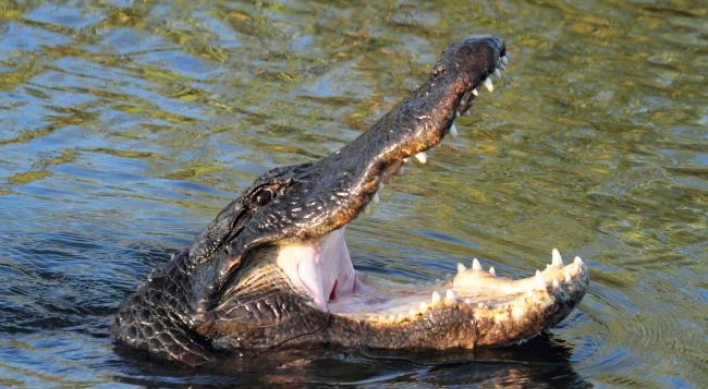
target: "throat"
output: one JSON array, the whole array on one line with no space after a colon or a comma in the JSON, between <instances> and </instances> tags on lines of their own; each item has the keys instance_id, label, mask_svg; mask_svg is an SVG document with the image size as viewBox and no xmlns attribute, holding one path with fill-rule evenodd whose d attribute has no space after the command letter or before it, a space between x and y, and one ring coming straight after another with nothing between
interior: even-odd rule
<instances>
[{"instance_id":1,"label":"throat","mask_svg":"<svg viewBox=\"0 0 708 389\"><path fill-rule=\"evenodd\" d=\"M331 301L353 293L356 285L356 276L344 237L344 227L314 240L285 245L280 247L277 257L277 264L289 278L293 285L311 298L314 304L324 310L328 310L328 306Z\"/></svg>"}]
</instances>

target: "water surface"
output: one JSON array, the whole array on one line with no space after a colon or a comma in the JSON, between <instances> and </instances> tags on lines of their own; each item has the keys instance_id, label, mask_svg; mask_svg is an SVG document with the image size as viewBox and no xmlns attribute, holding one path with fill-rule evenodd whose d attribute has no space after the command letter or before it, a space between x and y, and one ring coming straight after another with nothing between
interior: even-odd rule
<instances>
[{"instance_id":1,"label":"water surface","mask_svg":"<svg viewBox=\"0 0 708 389\"><path fill-rule=\"evenodd\" d=\"M14 388L304 386L408 387L701 388L708 382L708 268L708 8L700 1L570 2L391 2L380 5L314 2L115 1L0 2L0 386ZM506 349L439 353L369 352L282 356L289 363L233 366L233 370L199 374L156 366L139 366L114 352L108 329L118 305L156 267L187 244L223 206L268 168L323 158L357 136L420 83L442 50L452 42L473 33L494 33L506 39L512 63L492 94L483 93L470 115L457 122L461 134L432 151L427 165L414 165L383 190L380 203L347 228L356 268L416 283L449 276L458 263L477 257L504 275L526 276L549 261L552 246L569 256L580 255L591 265L591 287L581 306L555 330L523 346Z\"/></svg>"}]
</instances>

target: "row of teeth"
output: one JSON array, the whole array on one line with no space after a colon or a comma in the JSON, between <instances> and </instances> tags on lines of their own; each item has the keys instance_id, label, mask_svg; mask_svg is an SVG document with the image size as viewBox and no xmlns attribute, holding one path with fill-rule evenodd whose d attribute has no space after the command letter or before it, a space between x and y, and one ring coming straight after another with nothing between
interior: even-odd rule
<instances>
[{"instance_id":1,"label":"row of teeth","mask_svg":"<svg viewBox=\"0 0 708 389\"><path fill-rule=\"evenodd\" d=\"M498 67L494 71L494 75L499 78L503 77L501 71L506 69L506 65L508 64L508 58L506 55L501 57L498 63ZM494 91L494 87L491 75L484 79L481 85L490 93ZM427 156L426 152L420 152L413 157L417 160L424 165L427 161ZM456 137L459 133L453 121L450 127L449 132L451 136ZM476 98L479 94L478 89L474 88L471 92ZM454 116L459 117L459 112L456 112ZM404 162L408 162L408 158L404 158Z\"/></svg>"},{"instance_id":2,"label":"row of teeth","mask_svg":"<svg viewBox=\"0 0 708 389\"><path fill-rule=\"evenodd\" d=\"M555 267L558 268L563 268L564 263L560 253L555 247L552 251L552 259L551 264L547 264L547 268ZM535 276L535 286L537 290L547 290L547 283L541 271L537 270ZM472 262L472 271L480 272L484 272L484 269L478 259L474 258ZM452 289L447 289L445 295L445 300L456 301L457 297L455 293ZM438 292L434 291L431 298L431 302L435 304L441 301L442 297ZM573 263L576 267L580 268L584 266L584 262L578 255L574 259ZM565 271L564 283L569 285L573 283L572 277L569 271ZM458 262L457 267L458 274L468 271L464 264ZM560 285L559 281L554 278L551 282L553 289L558 289ZM496 272L494 267L489 267L489 273L491 276L496 277ZM465 299L465 303L470 303L470 299Z\"/></svg>"},{"instance_id":3,"label":"row of teeth","mask_svg":"<svg viewBox=\"0 0 708 389\"><path fill-rule=\"evenodd\" d=\"M562 268L564 264L563 260L558 250L555 247L552 251L552 257L551 264L547 265L547 267L557 267ZM483 267L477 258L473 258L471 270L475 271L484 271ZM464 264L458 262L457 267L458 274L467 271L467 269ZM576 256L574 260L574 264L581 267L584 263L580 257ZM494 267L489 267L489 274L493 276L497 276Z\"/></svg>"},{"instance_id":4,"label":"row of teeth","mask_svg":"<svg viewBox=\"0 0 708 389\"><path fill-rule=\"evenodd\" d=\"M501 79L501 70L505 70L508 63L508 57L505 55L499 58L498 67L494 70L494 74ZM428 154L424 151L414 155L414 157L419 163L424 164L428 161ZM490 93L494 91L494 86L490 75L481 83ZM459 133L453 121L448 132L455 138ZM373 195L373 203L379 203L380 200L379 195L380 186L376 193ZM474 88L471 92L475 97L479 95L477 88ZM403 158L403 163L407 163L411 160L408 158ZM459 117L459 112L455 112L455 117ZM493 272L493 267L489 270Z\"/></svg>"},{"instance_id":5,"label":"row of teeth","mask_svg":"<svg viewBox=\"0 0 708 389\"><path fill-rule=\"evenodd\" d=\"M440 303L453 304L460 302L460 301L455 291L451 289L446 289L444 296L436 291L432 292L430 304L420 301L418 310L411 308L407 316L403 314L383 316L390 321L402 321L409 317L413 317L420 313L427 311L429 307ZM541 272L537 270L535 277L535 290L547 291L548 287L545 279ZM564 264L563 260L558 250L554 248L552 252L552 260L548 267L553 267L562 268ZM478 259L474 258L472 262L471 271L484 272L484 269ZM573 264L579 268L584 267L584 262L578 255L574 259ZM573 284L572 278L569 272L565 272L564 284L569 286ZM551 282L552 290L557 290L562 286L558 280L554 279ZM469 271L462 263L458 263L457 268L458 273ZM477 309L487 309L490 307L481 302L476 304ZM464 303L471 306L474 302L469 298L464 298ZM496 276L494 268L490 266L489 275Z\"/></svg>"}]
</instances>

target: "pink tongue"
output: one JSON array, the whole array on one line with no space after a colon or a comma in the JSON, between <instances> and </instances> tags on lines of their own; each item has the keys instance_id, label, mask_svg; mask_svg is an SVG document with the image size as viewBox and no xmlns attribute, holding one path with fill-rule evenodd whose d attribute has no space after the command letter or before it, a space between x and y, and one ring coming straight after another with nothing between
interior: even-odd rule
<instances>
[{"instance_id":1,"label":"pink tongue","mask_svg":"<svg viewBox=\"0 0 708 389\"><path fill-rule=\"evenodd\" d=\"M301 283L309 293L317 305L323 309L327 309L327 304L333 297L353 292L355 280L355 274L344 237L344 230L340 229L332 232L324 237L317 243L302 247L297 256L297 272Z\"/></svg>"}]
</instances>

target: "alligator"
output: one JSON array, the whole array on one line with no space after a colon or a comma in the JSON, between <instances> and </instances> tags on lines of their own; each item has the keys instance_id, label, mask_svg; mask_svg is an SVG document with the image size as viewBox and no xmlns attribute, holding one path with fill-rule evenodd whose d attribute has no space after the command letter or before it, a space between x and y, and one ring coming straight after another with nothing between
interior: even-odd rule
<instances>
[{"instance_id":1,"label":"alligator","mask_svg":"<svg viewBox=\"0 0 708 389\"><path fill-rule=\"evenodd\" d=\"M459 263L455 276L428 286L414 286L355 271L344 237L345 227L376 199L378 190L414 158L425 164L427 150L439 144L447 134L456 132L454 120L467 112L482 88L493 91L492 75L498 76L508 63L504 40L493 36L472 36L446 47L422 86L396 106L359 137L327 157L316 162L276 168L261 175L248 190L225 207L187 249L173 255L165 265L152 271L145 282L121 304L111 329L118 348L132 350L153 360L170 361L192 366L210 365L227 355L258 354L280 350L331 347L346 349L467 349L514 344L533 337L563 320L582 299L590 282L587 266L578 256L567 266L554 248L547 268L528 278L515 280L498 276L493 267L485 271L476 258L469 267Z\"/></svg>"}]
</instances>

